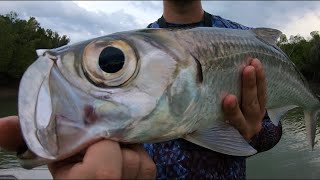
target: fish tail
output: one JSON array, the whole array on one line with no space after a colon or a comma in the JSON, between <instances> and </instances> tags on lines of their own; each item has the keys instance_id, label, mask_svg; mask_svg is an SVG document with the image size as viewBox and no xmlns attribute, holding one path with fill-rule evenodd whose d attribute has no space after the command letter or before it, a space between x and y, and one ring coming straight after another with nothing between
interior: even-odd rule
<instances>
[{"instance_id":1,"label":"fish tail","mask_svg":"<svg viewBox=\"0 0 320 180\"><path fill-rule=\"evenodd\" d=\"M312 149L312 151L315 143L316 130L317 126L317 122L320 122L320 102L315 109L311 111L307 110L304 111L304 117L306 125L307 134L307 138L308 142Z\"/></svg>"}]
</instances>

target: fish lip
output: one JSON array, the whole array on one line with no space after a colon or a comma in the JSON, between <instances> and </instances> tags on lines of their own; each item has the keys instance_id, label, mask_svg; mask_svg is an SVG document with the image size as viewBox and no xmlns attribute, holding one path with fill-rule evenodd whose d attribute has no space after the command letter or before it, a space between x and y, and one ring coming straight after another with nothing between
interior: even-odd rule
<instances>
[{"instance_id":1,"label":"fish lip","mask_svg":"<svg viewBox=\"0 0 320 180\"><path fill-rule=\"evenodd\" d=\"M56 159L54 155L46 150L42 145L37 135L38 130L36 120L37 110L36 110L38 98L39 93L44 81L48 78L52 69L54 65L54 61L49 57L45 56L41 56L27 69L22 78L20 82L18 97L18 107L19 121L23 137L30 151L31 151L40 157L47 159Z\"/></svg>"}]
</instances>

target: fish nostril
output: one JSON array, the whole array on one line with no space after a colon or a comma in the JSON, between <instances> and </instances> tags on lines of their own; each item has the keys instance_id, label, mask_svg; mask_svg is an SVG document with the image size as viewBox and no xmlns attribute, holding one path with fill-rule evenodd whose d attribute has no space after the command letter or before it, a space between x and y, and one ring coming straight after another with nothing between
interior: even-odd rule
<instances>
[{"instance_id":1,"label":"fish nostril","mask_svg":"<svg viewBox=\"0 0 320 180\"><path fill-rule=\"evenodd\" d=\"M58 57L51 54L50 55L50 51L49 53L48 51L44 53L43 56L48 58L54 62L56 63L58 59Z\"/></svg>"},{"instance_id":2,"label":"fish nostril","mask_svg":"<svg viewBox=\"0 0 320 180\"><path fill-rule=\"evenodd\" d=\"M53 55L48 51L44 53L44 57L46 57L55 62L58 60L58 57L54 55Z\"/></svg>"},{"instance_id":3,"label":"fish nostril","mask_svg":"<svg viewBox=\"0 0 320 180\"><path fill-rule=\"evenodd\" d=\"M40 57L46 57L55 62L58 60L58 57L52 54L54 52L49 51L51 50L45 49L40 49L36 50L36 52L39 58Z\"/></svg>"},{"instance_id":4,"label":"fish nostril","mask_svg":"<svg viewBox=\"0 0 320 180\"><path fill-rule=\"evenodd\" d=\"M55 62L56 62L58 58L56 56L52 56L48 58L50 59Z\"/></svg>"}]
</instances>

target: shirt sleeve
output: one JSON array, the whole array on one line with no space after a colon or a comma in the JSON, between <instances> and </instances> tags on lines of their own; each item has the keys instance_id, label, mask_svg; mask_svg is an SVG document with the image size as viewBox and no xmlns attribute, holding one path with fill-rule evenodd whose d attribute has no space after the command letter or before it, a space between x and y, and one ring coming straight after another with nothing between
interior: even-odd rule
<instances>
[{"instance_id":1,"label":"shirt sleeve","mask_svg":"<svg viewBox=\"0 0 320 180\"><path fill-rule=\"evenodd\" d=\"M279 126L274 125L270 119L267 113L266 113L262 122L262 128L260 132L251 139L252 141L249 143L259 152L263 152L268 150L272 148L280 141L282 134L282 125L280 121L278 125Z\"/></svg>"}]
</instances>

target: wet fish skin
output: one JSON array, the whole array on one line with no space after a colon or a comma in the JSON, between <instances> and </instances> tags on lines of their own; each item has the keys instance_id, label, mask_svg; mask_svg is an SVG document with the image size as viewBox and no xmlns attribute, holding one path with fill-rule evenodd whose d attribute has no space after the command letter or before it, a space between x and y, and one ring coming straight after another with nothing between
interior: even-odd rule
<instances>
[{"instance_id":1,"label":"wet fish skin","mask_svg":"<svg viewBox=\"0 0 320 180\"><path fill-rule=\"evenodd\" d=\"M216 28L194 28L190 29L169 30L161 29L148 29L118 33L51 50L41 51L39 59L28 69L21 82L19 93L19 114L22 131L31 152L20 156L20 161L25 168L31 168L46 163L66 158L76 153L98 139L105 138L125 143L134 143L157 142L178 138L183 138L197 144L215 151L231 155L246 156L251 155L256 152L243 138L238 131L224 122L221 107L221 102L227 92L234 94L240 98L241 74L243 67L249 63L247 57L254 57L260 59L266 71L267 85L267 107L270 117L275 124L280 120L281 115L289 109L299 106L305 108L305 116L310 144L313 146L315 130L316 115L320 108L319 101L309 89L306 82L286 55L272 43L280 33L276 30L268 29L239 30ZM117 47L123 51L126 57L126 63L123 70L118 74L105 75L98 65L97 60L102 50L108 46ZM43 75L33 78L34 74L39 72Z\"/></svg>"}]
</instances>

